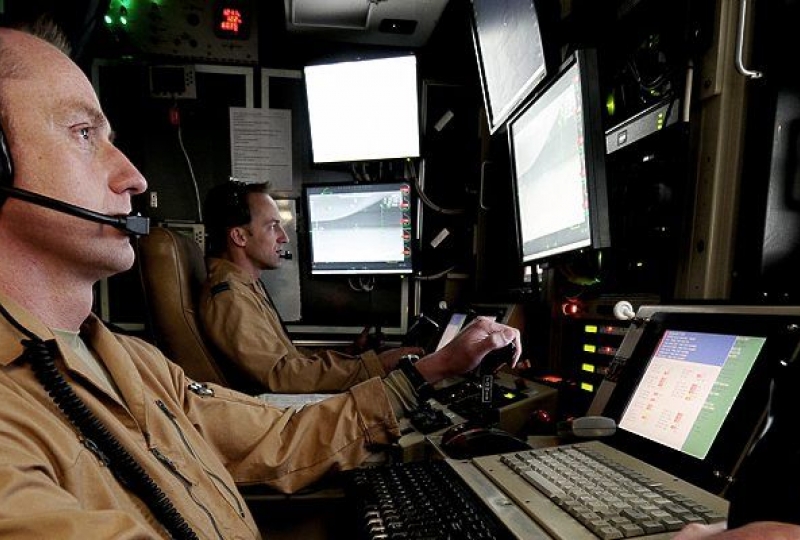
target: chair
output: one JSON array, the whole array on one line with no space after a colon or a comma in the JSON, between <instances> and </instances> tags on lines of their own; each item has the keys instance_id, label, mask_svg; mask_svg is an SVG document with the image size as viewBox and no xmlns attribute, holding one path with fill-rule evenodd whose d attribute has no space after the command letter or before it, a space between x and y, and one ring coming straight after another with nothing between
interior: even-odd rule
<instances>
[{"instance_id":1,"label":"chair","mask_svg":"<svg viewBox=\"0 0 800 540\"><path fill-rule=\"evenodd\" d=\"M231 365L207 340L203 333L197 310L197 304L206 276L205 261L199 245L192 239L167 228L153 228L148 235L138 240L138 264L147 307L149 329L155 343L167 357L181 366L189 377L200 382L211 382L242 390L239 376L231 371Z\"/></svg>"}]
</instances>

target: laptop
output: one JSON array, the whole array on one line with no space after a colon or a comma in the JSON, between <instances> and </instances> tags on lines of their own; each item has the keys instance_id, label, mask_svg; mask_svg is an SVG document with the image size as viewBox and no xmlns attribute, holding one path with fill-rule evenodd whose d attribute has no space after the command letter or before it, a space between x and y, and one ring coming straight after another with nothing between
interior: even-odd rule
<instances>
[{"instance_id":1,"label":"laptop","mask_svg":"<svg viewBox=\"0 0 800 540\"><path fill-rule=\"evenodd\" d=\"M645 484L659 485L688 507L701 509L715 521L726 519L728 506L725 496L752 442L763 427L771 379L780 364L793 358L800 344L800 307L645 306L638 311L595 401L590 411L614 418L618 427L613 437L558 446L558 452L577 449L621 464L634 475L641 475ZM564 540L595 540L597 536L552 496L509 468L510 454L478 457L470 460L450 460L446 462L516 538L556 538ZM633 536L650 540L671 538L682 525L674 522L670 530Z\"/></svg>"},{"instance_id":2,"label":"laptop","mask_svg":"<svg viewBox=\"0 0 800 540\"><path fill-rule=\"evenodd\" d=\"M464 326L468 316L468 313L464 312L452 312L447 324L441 334L438 342L435 348L435 352L439 350L449 343L460 331Z\"/></svg>"}]
</instances>

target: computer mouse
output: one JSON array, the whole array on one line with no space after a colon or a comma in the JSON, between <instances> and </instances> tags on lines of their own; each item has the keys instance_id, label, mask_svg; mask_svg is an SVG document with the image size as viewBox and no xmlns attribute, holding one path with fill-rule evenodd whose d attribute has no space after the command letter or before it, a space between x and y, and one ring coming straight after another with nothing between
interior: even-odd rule
<instances>
[{"instance_id":1,"label":"computer mouse","mask_svg":"<svg viewBox=\"0 0 800 540\"><path fill-rule=\"evenodd\" d=\"M467 459L480 456L505 453L524 450L530 450L531 446L522 440L505 431L495 428L479 426L467 423L462 423L448 429L442 436L441 449L450 457L456 459Z\"/></svg>"}]
</instances>

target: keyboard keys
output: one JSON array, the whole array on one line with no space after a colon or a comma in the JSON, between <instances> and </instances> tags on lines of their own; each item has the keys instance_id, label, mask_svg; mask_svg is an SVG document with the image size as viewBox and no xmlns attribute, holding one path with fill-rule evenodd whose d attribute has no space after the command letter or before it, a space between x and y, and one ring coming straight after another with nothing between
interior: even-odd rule
<instances>
[{"instance_id":1,"label":"keyboard keys","mask_svg":"<svg viewBox=\"0 0 800 540\"><path fill-rule=\"evenodd\" d=\"M597 536L604 539L629 538L667 531L678 530L688 523L712 523L726 518L664 486L661 482L655 481L620 465L605 457L571 446L531 450L503 456L501 461L573 516Z\"/></svg>"},{"instance_id":2,"label":"keyboard keys","mask_svg":"<svg viewBox=\"0 0 800 540\"><path fill-rule=\"evenodd\" d=\"M482 505L456 475L444 462L420 462L360 469L347 473L345 484L349 496L358 508L361 535L372 540L445 540L452 539L477 540L510 540L510 535Z\"/></svg>"}]
</instances>

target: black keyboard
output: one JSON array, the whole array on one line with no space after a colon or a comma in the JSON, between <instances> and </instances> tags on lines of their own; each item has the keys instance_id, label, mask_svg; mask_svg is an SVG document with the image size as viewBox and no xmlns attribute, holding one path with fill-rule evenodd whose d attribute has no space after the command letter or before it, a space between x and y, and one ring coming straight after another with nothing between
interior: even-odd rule
<instances>
[{"instance_id":1,"label":"black keyboard","mask_svg":"<svg viewBox=\"0 0 800 540\"><path fill-rule=\"evenodd\" d=\"M414 539L437 540L511 540L511 536L495 517L472 493L458 476L442 461L424 461L359 469L346 473L345 485L346 493L356 508L360 537L372 540L410 540Z\"/></svg>"}]
</instances>

